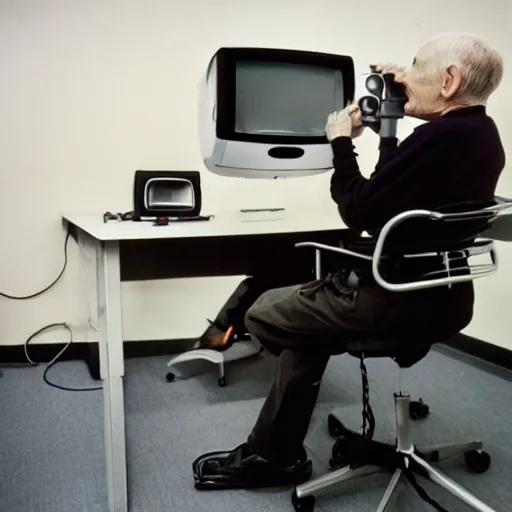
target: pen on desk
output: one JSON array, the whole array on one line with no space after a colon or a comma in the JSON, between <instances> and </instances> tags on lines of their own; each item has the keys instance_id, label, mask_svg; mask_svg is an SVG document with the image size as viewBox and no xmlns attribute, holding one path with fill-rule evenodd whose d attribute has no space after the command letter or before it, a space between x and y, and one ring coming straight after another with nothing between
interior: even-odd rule
<instances>
[{"instance_id":1,"label":"pen on desk","mask_svg":"<svg viewBox=\"0 0 512 512\"><path fill-rule=\"evenodd\" d=\"M213 219L213 215L207 215L209 216L204 216L184 217L170 217L168 218L169 222L173 222L202 221L208 221Z\"/></svg>"},{"instance_id":2,"label":"pen on desk","mask_svg":"<svg viewBox=\"0 0 512 512\"><path fill-rule=\"evenodd\" d=\"M240 211L243 213L264 212L273 212L284 211L285 209L284 207L280 207L278 208L269 208L249 209L241 209Z\"/></svg>"}]
</instances>

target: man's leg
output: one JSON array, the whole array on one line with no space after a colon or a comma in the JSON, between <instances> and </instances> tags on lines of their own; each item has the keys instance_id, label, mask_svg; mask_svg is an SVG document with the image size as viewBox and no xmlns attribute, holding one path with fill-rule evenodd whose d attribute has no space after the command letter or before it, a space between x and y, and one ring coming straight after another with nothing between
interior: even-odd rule
<instances>
[{"instance_id":1,"label":"man's leg","mask_svg":"<svg viewBox=\"0 0 512 512\"><path fill-rule=\"evenodd\" d=\"M204 481L212 483L211 487L223 488L238 487L279 486L290 483L296 484L309 478L312 468L303 448L303 444L318 395L321 379L330 355L344 352L345 342L366 337L372 324L367 314L356 312L357 287L341 282L334 288L321 282L306 286L299 286L267 291L255 302L246 315L246 324L251 334L273 353L280 356L278 367L270 392L247 442L229 452L205 454L193 463L197 488L205 488Z\"/></svg>"},{"instance_id":2,"label":"man's leg","mask_svg":"<svg viewBox=\"0 0 512 512\"><path fill-rule=\"evenodd\" d=\"M268 460L284 466L289 466L300 460L303 455L303 445L317 400L320 388L321 381L330 356L322 352L314 353L285 349L280 355L273 383L254 427L248 439L248 443L252 450Z\"/></svg>"},{"instance_id":3,"label":"man's leg","mask_svg":"<svg viewBox=\"0 0 512 512\"><path fill-rule=\"evenodd\" d=\"M346 343L368 337L371 326L368 322L368 314L355 311L359 297L358 283L347 279L338 281L335 287L332 282L326 284L316 281L304 285L269 291L261 296L247 313L246 321L249 332L269 350L280 358L272 386L256 423L248 439L248 443L254 451L267 459L286 465L298 459L303 450L303 444L316 403L322 378L330 356L344 352Z\"/></svg>"},{"instance_id":4,"label":"man's leg","mask_svg":"<svg viewBox=\"0 0 512 512\"><path fill-rule=\"evenodd\" d=\"M248 332L245 322L245 317L248 310L261 295L269 289L280 288L303 283L312 279L313 271L312 259L310 254L301 253L292 247L289 251L281 251L279 259L274 257L270 260L261 260L251 265L250 275L239 284L223 306L211 324L199 338L200 348L210 348L218 350L224 350L230 347L236 334L240 339ZM229 327L233 327L233 333L226 335Z\"/></svg>"},{"instance_id":5,"label":"man's leg","mask_svg":"<svg viewBox=\"0 0 512 512\"><path fill-rule=\"evenodd\" d=\"M303 444L319 392L321 379L330 355L312 355L286 349L280 356L272 386L256 424L247 441L230 451L208 453L195 460L193 467L197 489L225 489L269 487L288 485L297 485L308 480L312 473L312 463L308 458ZM285 438L287 442L279 446L272 442Z\"/></svg>"}]
</instances>

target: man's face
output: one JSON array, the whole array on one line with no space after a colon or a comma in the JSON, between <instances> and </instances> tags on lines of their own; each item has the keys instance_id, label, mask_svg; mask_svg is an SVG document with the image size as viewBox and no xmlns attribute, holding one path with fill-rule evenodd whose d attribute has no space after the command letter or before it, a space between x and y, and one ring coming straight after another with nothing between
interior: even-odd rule
<instances>
[{"instance_id":1,"label":"man's face","mask_svg":"<svg viewBox=\"0 0 512 512\"><path fill-rule=\"evenodd\" d=\"M434 49L426 45L419 50L410 68L396 74L395 78L396 82L402 83L405 87L407 95L409 100L405 106L405 113L410 116L426 120L434 118L442 115L446 106L447 99L443 95L444 78L442 73L435 72L435 57Z\"/></svg>"}]
</instances>

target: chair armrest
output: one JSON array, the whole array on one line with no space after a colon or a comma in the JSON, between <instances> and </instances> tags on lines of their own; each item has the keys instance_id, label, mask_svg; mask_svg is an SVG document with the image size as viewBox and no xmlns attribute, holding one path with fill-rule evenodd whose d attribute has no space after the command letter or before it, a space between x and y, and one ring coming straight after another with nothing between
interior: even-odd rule
<instances>
[{"instance_id":1,"label":"chair armrest","mask_svg":"<svg viewBox=\"0 0 512 512\"><path fill-rule=\"evenodd\" d=\"M395 216L385 224L378 237L372 259L372 271L375 281L383 288L395 292L404 292L437 287L472 281L478 278L494 274L498 268L498 259L493 240L484 238L479 239L480 244L472 246L467 255L490 254L492 263L488 265L483 265L478 269L465 275L452 276L448 271L448 277L444 277L397 284L386 281L380 272L380 265L382 261L384 244L390 232L407 219L414 218L426 218L434 221L453 220L460 218L477 217L482 215L482 211L477 210L463 213L452 213L444 214L432 211L419 209L404 212ZM499 211L504 208L500 205L485 211ZM448 269L448 254L443 253L446 267Z\"/></svg>"},{"instance_id":2,"label":"chair armrest","mask_svg":"<svg viewBox=\"0 0 512 512\"><path fill-rule=\"evenodd\" d=\"M320 251L323 250L337 253L353 257L364 259L368 261L372 261L372 256L367 255L359 253L340 247L332 246L315 242L302 242L295 244L295 248L308 247L312 247Z\"/></svg>"},{"instance_id":3,"label":"chair armrest","mask_svg":"<svg viewBox=\"0 0 512 512\"><path fill-rule=\"evenodd\" d=\"M501 213L512 207L512 199L496 198L496 202L490 206L479 207L475 204L468 205L465 211L460 210L460 205L455 205L443 211L433 211L422 209L405 211L388 220L378 234L371 255L344 248L313 242L296 243L295 247L310 247L315 249L317 279L321 279L321 251L328 251L370 262L371 270L376 284L389 291L402 292L445 286L470 281L494 274L498 268L498 259L494 240L512 241L512 215ZM416 281L394 283L387 281L381 272L381 265L393 254L405 259L411 258L442 257L444 269L427 271L420 275ZM440 238L436 239L434 235L436 229L427 231L433 239L431 248L416 245L408 243L408 238L404 237L405 243L401 244L401 249L395 244L396 240L392 238L393 251L388 255L384 254L384 247L391 233L402 223L413 219L419 219L420 226L425 226L424 221L430 221L432 226L440 226ZM487 264L468 265L452 267L451 263L457 259L478 255L489 255L491 262ZM442 230L448 226L460 226L453 231L453 244L446 241L445 236L452 231ZM433 277L437 275L444 277Z\"/></svg>"},{"instance_id":4,"label":"chair armrest","mask_svg":"<svg viewBox=\"0 0 512 512\"><path fill-rule=\"evenodd\" d=\"M372 256L367 255L348 250L341 247L327 245L315 242L300 242L295 244L296 248L310 247L315 249L315 275L316 279L321 279L322 272L321 267L321 255L322 251L327 251L336 253L352 257L363 259L370 262L372 261Z\"/></svg>"}]
</instances>

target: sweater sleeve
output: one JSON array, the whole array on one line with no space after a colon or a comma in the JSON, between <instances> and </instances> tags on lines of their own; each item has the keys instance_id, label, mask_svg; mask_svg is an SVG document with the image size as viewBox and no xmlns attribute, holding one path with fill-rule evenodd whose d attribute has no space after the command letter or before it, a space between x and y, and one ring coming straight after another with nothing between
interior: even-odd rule
<instances>
[{"instance_id":1,"label":"sweater sleeve","mask_svg":"<svg viewBox=\"0 0 512 512\"><path fill-rule=\"evenodd\" d=\"M434 185L438 186L435 175L442 166L448 138L430 133L427 129L416 131L398 147L396 139L381 144L379 161L374 172L368 180L361 175L351 139L347 137L341 137L332 141L334 170L331 180L331 196L337 205L341 218L349 228L367 231L378 229L396 214L409 209L422 207L422 197L431 197L435 194Z\"/></svg>"},{"instance_id":2,"label":"sweater sleeve","mask_svg":"<svg viewBox=\"0 0 512 512\"><path fill-rule=\"evenodd\" d=\"M381 138L379 145L379 159L375 168L375 173L381 168L388 162L397 154L398 150L398 139L394 137L390 137L388 138Z\"/></svg>"}]
</instances>

